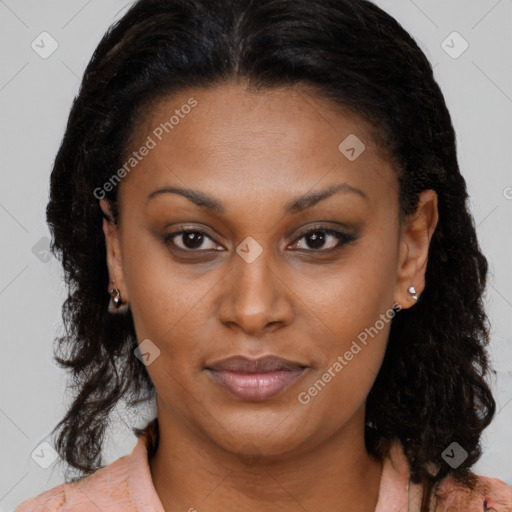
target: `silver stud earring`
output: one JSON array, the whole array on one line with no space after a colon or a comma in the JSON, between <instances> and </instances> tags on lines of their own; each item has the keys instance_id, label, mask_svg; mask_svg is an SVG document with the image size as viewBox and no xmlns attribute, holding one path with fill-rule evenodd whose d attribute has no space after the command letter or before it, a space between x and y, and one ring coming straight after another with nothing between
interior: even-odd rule
<instances>
[{"instance_id":1,"label":"silver stud earring","mask_svg":"<svg viewBox=\"0 0 512 512\"><path fill-rule=\"evenodd\" d=\"M416 301L418 300L418 298L416 290L414 286L410 286L408 289L408 291L412 298Z\"/></svg>"}]
</instances>

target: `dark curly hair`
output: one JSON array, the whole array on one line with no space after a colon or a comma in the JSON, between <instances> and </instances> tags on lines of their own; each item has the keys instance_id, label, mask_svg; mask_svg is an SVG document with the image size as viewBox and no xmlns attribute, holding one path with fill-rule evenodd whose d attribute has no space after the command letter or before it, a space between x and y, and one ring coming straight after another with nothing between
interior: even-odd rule
<instances>
[{"instance_id":1,"label":"dark curly hair","mask_svg":"<svg viewBox=\"0 0 512 512\"><path fill-rule=\"evenodd\" d=\"M51 434L59 430L56 448L62 458L83 477L101 467L102 441L114 407L123 397L132 406L153 398L155 390L145 368L133 354L137 344L132 316L108 314L108 277L102 215L95 192L121 166L135 127L150 106L165 96L192 87L211 88L237 79L256 89L309 85L318 95L363 117L373 127L375 140L393 163L398 176L401 219L415 211L421 191L432 188L438 195L439 222L431 240L425 290L415 306L397 313L393 320L384 361L366 402L366 449L380 460L388 454L391 440L400 439L411 467L411 481L425 484L422 509L426 511L434 486L448 474L472 489L476 478L469 468L481 457L480 435L495 414L495 402L484 377L491 371L485 348L489 340L489 322L482 305L488 265L479 248L465 184L458 167L455 135L448 109L427 58L399 23L371 2L363 0L139 0L105 34L86 69L80 89L71 109L66 131L53 168L47 218L52 235L52 251L62 262L70 294L62 307L66 335L59 337L54 360L72 373L75 397L67 413ZM467 459L455 470L441 460L441 453L455 440L469 453ZM113 207L113 221L118 222L117 186L104 195ZM158 432L157 418L150 426Z\"/></svg>"}]
</instances>

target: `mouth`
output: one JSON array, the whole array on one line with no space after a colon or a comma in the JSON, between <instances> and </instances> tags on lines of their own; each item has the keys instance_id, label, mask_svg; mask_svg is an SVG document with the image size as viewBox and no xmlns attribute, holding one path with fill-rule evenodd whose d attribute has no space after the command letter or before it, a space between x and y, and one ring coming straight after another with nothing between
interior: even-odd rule
<instances>
[{"instance_id":1,"label":"mouth","mask_svg":"<svg viewBox=\"0 0 512 512\"><path fill-rule=\"evenodd\" d=\"M204 368L217 384L241 400L250 401L262 401L275 396L293 384L308 367L302 364L273 356L269 356L256 359L251 359L241 356L235 356L218 362Z\"/></svg>"}]
</instances>

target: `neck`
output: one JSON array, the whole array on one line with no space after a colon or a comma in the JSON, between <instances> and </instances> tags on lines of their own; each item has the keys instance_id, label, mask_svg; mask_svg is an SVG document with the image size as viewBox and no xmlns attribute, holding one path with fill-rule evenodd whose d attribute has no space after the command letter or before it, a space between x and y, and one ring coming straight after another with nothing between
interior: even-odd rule
<instances>
[{"instance_id":1,"label":"neck","mask_svg":"<svg viewBox=\"0 0 512 512\"><path fill-rule=\"evenodd\" d=\"M382 464L367 453L364 442L364 425L352 424L341 430L319 445L278 456L267 457L259 454L241 456L227 451L203 437L196 435L179 423L159 416L159 440L157 449L149 464L154 486L166 512L191 511L217 512L228 510L241 510L252 512L264 510L270 512L317 510L350 510L373 511L378 501ZM364 421L364 413L358 417Z\"/></svg>"}]
</instances>

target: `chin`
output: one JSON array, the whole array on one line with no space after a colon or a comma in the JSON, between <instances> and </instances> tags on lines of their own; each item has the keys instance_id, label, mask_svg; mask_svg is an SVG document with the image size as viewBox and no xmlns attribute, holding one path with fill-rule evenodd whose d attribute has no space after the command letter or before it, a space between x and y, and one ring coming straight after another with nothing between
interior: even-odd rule
<instances>
[{"instance_id":1,"label":"chin","mask_svg":"<svg viewBox=\"0 0 512 512\"><path fill-rule=\"evenodd\" d=\"M203 432L217 445L227 451L240 456L258 459L265 457L279 457L294 451L303 451L311 442L312 432L301 431L298 427L305 424L303 420L293 416L288 408L284 411L272 413L262 411L256 412L239 411L224 415L218 414L215 421L203 426Z\"/></svg>"}]
</instances>

